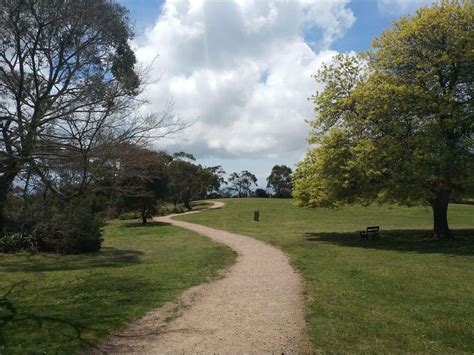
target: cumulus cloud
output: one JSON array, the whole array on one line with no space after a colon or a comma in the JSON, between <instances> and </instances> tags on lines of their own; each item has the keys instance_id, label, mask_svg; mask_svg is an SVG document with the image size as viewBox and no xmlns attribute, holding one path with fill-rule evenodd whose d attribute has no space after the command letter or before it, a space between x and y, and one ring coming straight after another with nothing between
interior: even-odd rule
<instances>
[{"instance_id":1,"label":"cumulus cloud","mask_svg":"<svg viewBox=\"0 0 474 355\"><path fill-rule=\"evenodd\" d=\"M324 61L328 61L336 52L330 49L332 43L343 35L355 20L346 0L334 1L271 1L245 0L236 2L230 1L193 1L165 2L160 15L153 27L148 29L135 45L137 57L140 63L150 66L149 79L161 78L158 82L150 84L146 92L150 105L147 110L160 110L171 98L174 102L174 111L183 119L197 122L178 139L166 142L171 149L184 149L201 157L257 157L280 158L291 156L300 156L306 145L305 140L309 129L305 120L313 118L312 105L306 99L317 90L317 85L311 77ZM311 46L304 39L306 31L317 31L319 40Z\"/></svg>"}]
</instances>

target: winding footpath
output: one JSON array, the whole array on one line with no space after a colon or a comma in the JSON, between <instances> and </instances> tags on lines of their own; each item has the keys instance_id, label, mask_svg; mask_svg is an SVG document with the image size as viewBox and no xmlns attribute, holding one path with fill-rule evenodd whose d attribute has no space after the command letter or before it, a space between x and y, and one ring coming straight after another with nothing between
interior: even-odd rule
<instances>
[{"instance_id":1,"label":"winding footpath","mask_svg":"<svg viewBox=\"0 0 474 355\"><path fill-rule=\"evenodd\" d=\"M101 352L112 353L200 353L271 353L305 353L311 350L305 330L304 307L302 296L302 283L299 275L290 266L287 256L278 249L253 238L186 222L174 220L172 216L155 218L156 221L170 224L196 232L228 246L239 254L236 263L224 272L221 278L185 291L179 299L145 315L142 319L130 325L129 329L123 333L112 337L99 348ZM211 209L220 208L225 204L221 202L213 202Z\"/></svg>"}]
</instances>

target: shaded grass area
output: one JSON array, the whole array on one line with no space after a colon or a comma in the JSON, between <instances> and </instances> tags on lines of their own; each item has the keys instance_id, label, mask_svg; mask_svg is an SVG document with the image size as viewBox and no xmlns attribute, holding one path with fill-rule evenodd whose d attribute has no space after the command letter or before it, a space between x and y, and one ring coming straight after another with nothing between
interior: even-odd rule
<instances>
[{"instance_id":1,"label":"shaded grass area","mask_svg":"<svg viewBox=\"0 0 474 355\"><path fill-rule=\"evenodd\" d=\"M112 221L105 228L104 248L98 253L72 256L19 254L15 255L0 255L0 353L75 353L91 347L112 332L118 332L129 322L139 318L147 312L174 298L182 291L216 276L217 271L233 263L235 256L231 250L194 233L171 226L153 223L143 226L133 221Z\"/></svg>"},{"instance_id":2,"label":"shaded grass area","mask_svg":"<svg viewBox=\"0 0 474 355\"><path fill-rule=\"evenodd\" d=\"M440 241L429 237L432 226L431 210L423 207L355 206L336 209L311 209L294 207L291 200L265 199L227 199L225 208L200 214L178 217L181 219L251 236L282 248L306 281L305 294L308 307L307 317L308 329L315 348L329 353L430 352L474 352L474 205L450 205L448 219L457 239L453 241ZM371 225L380 225L381 239L360 240L357 232ZM260 209L260 223L252 222L253 212Z\"/></svg>"}]
</instances>

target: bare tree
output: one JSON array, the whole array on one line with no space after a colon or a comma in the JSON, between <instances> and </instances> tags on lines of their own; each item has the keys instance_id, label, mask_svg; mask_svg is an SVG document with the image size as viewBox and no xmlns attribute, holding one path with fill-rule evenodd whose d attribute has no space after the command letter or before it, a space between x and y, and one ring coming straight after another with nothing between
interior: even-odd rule
<instances>
[{"instance_id":1,"label":"bare tree","mask_svg":"<svg viewBox=\"0 0 474 355\"><path fill-rule=\"evenodd\" d=\"M54 192L65 197L65 191L57 187L62 175L67 175L76 185L75 193L79 193L94 177L94 169L98 169L107 161L112 147L120 142L131 141L137 142L181 129L182 125L174 121L170 107L160 114L136 115L142 84L141 76L136 67L136 58L128 43L134 34L128 23L128 13L125 8L110 0L0 0L0 227L3 221L3 211L7 194L19 174L26 169L40 178L46 186Z\"/></svg>"}]
</instances>

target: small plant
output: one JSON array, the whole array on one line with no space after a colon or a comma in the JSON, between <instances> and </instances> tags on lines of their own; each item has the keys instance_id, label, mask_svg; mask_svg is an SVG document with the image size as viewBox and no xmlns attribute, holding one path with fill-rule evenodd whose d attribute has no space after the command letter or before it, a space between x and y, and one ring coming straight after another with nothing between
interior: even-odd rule
<instances>
[{"instance_id":1,"label":"small plant","mask_svg":"<svg viewBox=\"0 0 474 355\"><path fill-rule=\"evenodd\" d=\"M36 241L34 237L30 235L21 233L14 233L10 234L6 234L0 237L0 252L5 253L13 253L17 252L21 250L31 251L35 251L37 249L37 245Z\"/></svg>"}]
</instances>

